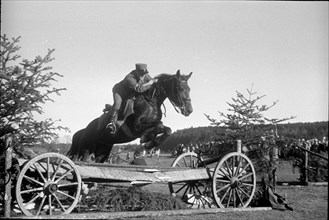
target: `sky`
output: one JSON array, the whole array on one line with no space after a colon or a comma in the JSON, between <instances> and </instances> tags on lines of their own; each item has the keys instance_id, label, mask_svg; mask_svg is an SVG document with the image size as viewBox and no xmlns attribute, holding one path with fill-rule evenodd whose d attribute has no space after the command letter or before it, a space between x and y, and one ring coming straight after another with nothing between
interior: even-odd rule
<instances>
[{"instance_id":1,"label":"sky","mask_svg":"<svg viewBox=\"0 0 329 220\"><path fill-rule=\"evenodd\" d=\"M54 102L43 105L44 114L35 117L61 120L60 125L68 127L72 132L59 135L70 135L85 127L95 118L100 116L106 103L113 104L112 87L135 68L135 63L147 63L151 77L162 73L174 74L179 68L182 74L193 73L189 81L193 109L193 113L187 117L177 113L169 101L165 101L166 115L163 119L163 123L174 131L192 127L209 126L210 122L204 115L204 113L221 120L219 112L227 113L228 105L236 95L236 91L247 95L247 89L253 88L257 95L266 95L257 103L270 105L278 100L277 104L263 115L269 118L286 118L292 116L297 117L285 123L328 121L328 2L238 1L90 1L33 1L1 0L1 35L6 34L9 38L21 36L19 55L26 59L33 59L39 55L46 55L48 49L56 49L52 56L56 59L50 63L54 71L63 75L53 86L68 89L59 96L53 96Z\"/></svg>"}]
</instances>

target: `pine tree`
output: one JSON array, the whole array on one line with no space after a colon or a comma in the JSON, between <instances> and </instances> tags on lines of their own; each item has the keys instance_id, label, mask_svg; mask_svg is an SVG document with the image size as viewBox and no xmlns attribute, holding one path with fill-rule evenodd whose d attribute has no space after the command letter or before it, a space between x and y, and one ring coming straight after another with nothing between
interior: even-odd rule
<instances>
[{"instance_id":1,"label":"pine tree","mask_svg":"<svg viewBox=\"0 0 329 220\"><path fill-rule=\"evenodd\" d=\"M48 102L54 102L52 95L59 95L66 88L56 88L51 85L57 81L57 77L64 77L58 73L51 71L53 69L48 65L53 60L52 55L55 49L49 49L45 56L37 56L32 60L24 59L20 60L21 56L17 54L21 47L16 45L20 42L20 37L9 39L5 35L1 35L1 45L0 50L1 54L0 69L0 78L1 82L0 91L1 106L0 115L0 127L1 125L0 135L2 136L9 133L13 133L15 142L20 145L27 146L46 141L50 141L59 137L56 131L61 130L69 131L69 129L55 124L61 120L46 119L38 122L34 117L35 114L44 114L42 105Z\"/></svg>"},{"instance_id":2,"label":"pine tree","mask_svg":"<svg viewBox=\"0 0 329 220\"><path fill-rule=\"evenodd\" d=\"M247 96L246 96L240 92L236 91L237 97L232 99L233 103L226 103L229 105L228 114L224 114L223 112L219 111L221 119L218 120L206 114L205 115L212 125L225 127L226 131L226 138L228 142L234 142L241 139L244 147L249 150L248 156L252 159L256 166L256 170L262 177L267 176L267 178L275 183L275 171L278 164L277 158L270 158L270 151L273 151L273 147L277 148L282 146L282 141L277 133L277 124L294 118L293 116L281 119L269 119L263 115L277 104L278 100L273 102L271 105L259 105L258 103L265 95L258 96L256 92L253 91L253 85L251 89L247 89Z\"/></svg>"},{"instance_id":3,"label":"pine tree","mask_svg":"<svg viewBox=\"0 0 329 220\"><path fill-rule=\"evenodd\" d=\"M256 92L253 91L253 85L250 90L247 88L247 96L246 96L240 92L236 91L237 97L232 99L233 103L226 102L229 105L228 114L226 114L220 111L219 112L221 118L222 119L218 120L206 114L205 115L212 125L226 128L226 134L229 140L242 140L244 144L248 145L258 143L261 137L268 139L273 138L273 135L277 135L276 128L277 124L291 119L296 118L292 116L288 118L278 119L270 119L264 116L264 113L276 105L279 100L275 101L270 105L259 105L258 103L265 95L258 96Z\"/></svg>"}]
</instances>

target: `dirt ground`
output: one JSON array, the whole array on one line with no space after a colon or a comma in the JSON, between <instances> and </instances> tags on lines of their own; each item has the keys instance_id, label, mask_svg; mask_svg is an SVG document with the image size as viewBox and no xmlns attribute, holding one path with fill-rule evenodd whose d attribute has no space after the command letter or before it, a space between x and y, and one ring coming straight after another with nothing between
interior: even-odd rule
<instances>
[{"instance_id":1,"label":"dirt ground","mask_svg":"<svg viewBox=\"0 0 329 220\"><path fill-rule=\"evenodd\" d=\"M159 216L155 217L143 218L144 219L160 219L183 220L201 220L199 219L208 220L219 219L223 220L236 219L250 219L254 220L259 219L273 220L294 219L307 219L324 220L328 219L328 186L276 186L276 192L280 194L286 193L288 196L288 200L289 204L293 207L293 211L286 210L286 211L273 210L267 211L241 212L222 213L210 214L195 215L179 216ZM132 219L138 219L136 218L129 218Z\"/></svg>"},{"instance_id":2,"label":"dirt ground","mask_svg":"<svg viewBox=\"0 0 329 220\"><path fill-rule=\"evenodd\" d=\"M131 219L138 220L142 219L149 220L213 220L233 220L237 219L242 220L248 219L253 220L291 220L289 219L307 220L311 219L318 220L328 220L328 186L276 186L276 192L280 194L286 193L288 196L288 203L293 209L293 211L287 210L283 211L275 210L257 211L223 212L215 213L211 212L209 213L205 210L195 210L198 212L192 212L188 210L163 211L159 212L154 211L152 212L134 212L138 214L131 215L132 212L128 213L122 212L104 212L84 213L55 216L24 217L22 218L45 219ZM158 186L158 190L165 190L164 186Z\"/></svg>"}]
</instances>

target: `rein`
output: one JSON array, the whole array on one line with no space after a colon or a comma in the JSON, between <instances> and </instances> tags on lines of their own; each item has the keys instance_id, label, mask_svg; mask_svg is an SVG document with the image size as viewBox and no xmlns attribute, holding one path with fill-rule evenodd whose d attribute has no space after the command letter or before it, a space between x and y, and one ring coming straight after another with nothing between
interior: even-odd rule
<instances>
[{"instance_id":1,"label":"rein","mask_svg":"<svg viewBox=\"0 0 329 220\"><path fill-rule=\"evenodd\" d=\"M180 113L178 109L180 109L180 107L178 106L170 99L168 94L166 90L162 88L162 89L167 97L168 97L169 101L170 101L174 108L177 113ZM177 96L177 97L174 96L174 98L177 98L177 100L180 102L178 103L183 103L183 100L181 96ZM171 88L172 94L175 95L175 93L174 86L177 86L177 82L176 85L173 85L176 83L172 83L172 87ZM169 78L162 81L168 81L173 79L171 78ZM188 82L186 81L181 81L184 82Z\"/></svg>"},{"instance_id":2,"label":"rein","mask_svg":"<svg viewBox=\"0 0 329 220\"><path fill-rule=\"evenodd\" d=\"M151 98L153 101L154 98L155 92L156 94L157 86L155 86L155 88L152 94ZM164 103L162 103L162 104L164 108L164 110L163 114L166 118L166 107ZM165 94L167 96L168 96L165 90L164 90L162 86L160 86L160 87Z\"/></svg>"},{"instance_id":3,"label":"rein","mask_svg":"<svg viewBox=\"0 0 329 220\"><path fill-rule=\"evenodd\" d=\"M151 96L151 100L155 100L154 99L157 89L160 89L165 95L167 97L177 113L181 113L178 110L182 108L180 107L176 104L170 99L167 90L163 87L165 86L160 84L159 87L157 84L155 87L153 91ZM176 95L175 90L175 85L177 88L177 82L173 81L175 82L171 84L171 88L170 89L173 99L177 99L179 103L179 104L183 105L184 101L181 95ZM169 81L174 79L171 77L163 80L161 81L164 82ZM166 108L164 103L163 104L165 110L164 113L165 117L166 115ZM184 81L180 81L183 82L187 82L185 79Z\"/></svg>"}]
</instances>

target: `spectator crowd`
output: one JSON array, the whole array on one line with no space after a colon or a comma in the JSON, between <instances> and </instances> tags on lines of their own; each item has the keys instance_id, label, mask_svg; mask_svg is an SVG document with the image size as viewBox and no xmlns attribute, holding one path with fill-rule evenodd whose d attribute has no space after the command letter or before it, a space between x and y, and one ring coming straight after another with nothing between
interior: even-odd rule
<instances>
[{"instance_id":1,"label":"spectator crowd","mask_svg":"<svg viewBox=\"0 0 329 220\"><path fill-rule=\"evenodd\" d=\"M323 136L323 139L319 139L315 138L308 140L303 139L284 141L284 145L278 148L278 155L280 158L287 159L291 156L300 154L305 153L300 147L311 151L317 153L328 152L328 138ZM189 152L193 152L198 153L202 155L211 155L218 154L222 153L222 148L225 143L222 141L208 141L210 142L195 144L178 144L172 152L172 157L176 157L183 153Z\"/></svg>"}]
</instances>

